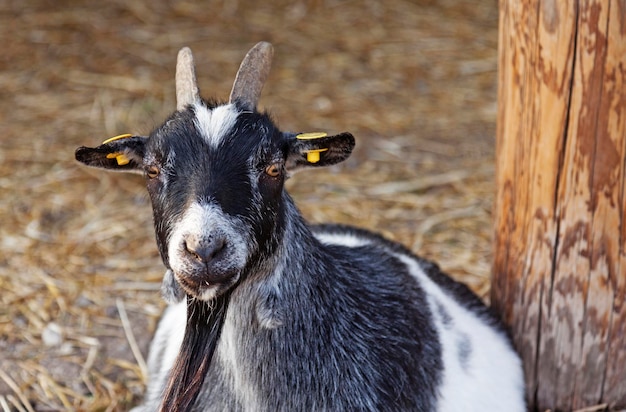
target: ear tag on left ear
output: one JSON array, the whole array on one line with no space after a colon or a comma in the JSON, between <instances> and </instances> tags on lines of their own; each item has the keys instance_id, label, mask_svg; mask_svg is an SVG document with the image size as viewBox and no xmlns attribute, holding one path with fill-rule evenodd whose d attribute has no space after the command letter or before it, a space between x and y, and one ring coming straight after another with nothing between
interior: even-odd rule
<instances>
[{"instance_id":1,"label":"ear tag on left ear","mask_svg":"<svg viewBox=\"0 0 626 412\"><path fill-rule=\"evenodd\" d=\"M306 151L307 157L307 161L310 163L315 163L319 162L320 158L320 153L329 150L326 148L321 149L314 149ZM311 140L326 137L328 133L322 132L311 132L309 133L303 133L296 135L296 138L302 140Z\"/></svg>"},{"instance_id":2,"label":"ear tag on left ear","mask_svg":"<svg viewBox=\"0 0 626 412\"><path fill-rule=\"evenodd\" d=\"M102 144L106 144L114 141L126 138L128 138L132 137L132 134L120 134L122 135L118 135L105 140Z\"/></svg>"},{"instance_id":3,"label":"ear tag on left ear","mask_svg":"<svg viewBox=\"0 0 626 412\"><path fill-rule=\"evenodd\" d=\"M122 153L116 152L118 153L110 153L105 156L109 159L115 158L119 166L128 165L126 164L130 163L130 158L129 160L127 156Z\"/></svg>"},{"instance_id":4,"label":"ear tag on left ear","mask_svg":"<svg viewBox=\"0 0 626 412\"><path fill-rule=\"evenodd\" d=\"M326 137L328 133L320 132L312 132L310 133L303 133L296 135L296 138L302 140L308 140Z\"/></svg>"}]
</instances>

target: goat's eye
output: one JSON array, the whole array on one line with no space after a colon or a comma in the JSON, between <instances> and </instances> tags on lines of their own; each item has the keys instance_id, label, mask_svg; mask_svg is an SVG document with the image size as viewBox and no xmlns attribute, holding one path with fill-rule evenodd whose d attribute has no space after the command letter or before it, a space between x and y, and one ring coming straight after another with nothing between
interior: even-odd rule
<instances>
[{"instance_id":1,"label":"goat's eye","mask_svg":"<svg viewBox=\"0 0 626 412\"><path fill-rule=\"evenodd\" d=\"M282 165L278 163L274 163L266 167L265 171L268 176L273 177L278 177L281 173L282 169Z\"/></svg>"},{"instance_id":2,"label":"goat's eye","mask_svg":"<svg viewBox=\"0 0 626 412\"><path fill-rule=\"evenodd\" d=\"M146 175L151 179L155 178L159 175L160 171L158 167L154 166L148 166L146 169Z\"/></svg>"}]
</instances>

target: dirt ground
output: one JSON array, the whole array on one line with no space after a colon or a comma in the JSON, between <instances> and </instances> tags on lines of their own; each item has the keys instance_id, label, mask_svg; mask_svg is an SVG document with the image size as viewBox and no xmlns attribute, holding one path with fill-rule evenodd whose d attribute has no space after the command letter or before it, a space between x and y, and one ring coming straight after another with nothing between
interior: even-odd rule
<instances>
[{"instance_id":1,"label":"dirt ground","mask_svg":"<svg viewBox=\"0 0 626 412\"><path fill-rule=\"evenodd\" d=\"M306 217L315 222L330 221L362 225L401 241L486 297L489 289L496 84L497 2L493 0L280 1L260 2L245 0L198 1L94 0L0 0L0 297L0 410L71 410L122 411L139 401L144 386L141 362L163 305L158 290L163 270L153 237L150 207L140 176L106 173L78 166L72 156L78 145L97 145L106 138L123 133L147 133L175 109L173 80L176 52L187 45L195 52L200 86L204 96L226 99L241 58L256 41L267 40L275 45L274 65L260 104L272 113L284 131L351 131L357 138L357 152L348 162L328 170L298 175L287 184Z\"/></svg>"}]
</instances>

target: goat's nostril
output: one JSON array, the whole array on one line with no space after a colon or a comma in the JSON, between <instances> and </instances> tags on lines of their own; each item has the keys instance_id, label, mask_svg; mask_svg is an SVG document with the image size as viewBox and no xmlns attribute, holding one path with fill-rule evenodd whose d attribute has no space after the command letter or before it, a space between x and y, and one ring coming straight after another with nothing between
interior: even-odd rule
<instances>
[{"instance_id":1,"label":"goat's nostril","mask_svg":"<svg viewBox=\"0 0 626 412\"><path fill-rule=\"evenodd\" d=\"M210 262L212 260L217 256L219 252L223 250L226 244L223 239L214 239L216 240L195 242L189 241L184 241L184 246L188 253L193 256L197 260L206 263Z\"/></svg>"}]
</instances>

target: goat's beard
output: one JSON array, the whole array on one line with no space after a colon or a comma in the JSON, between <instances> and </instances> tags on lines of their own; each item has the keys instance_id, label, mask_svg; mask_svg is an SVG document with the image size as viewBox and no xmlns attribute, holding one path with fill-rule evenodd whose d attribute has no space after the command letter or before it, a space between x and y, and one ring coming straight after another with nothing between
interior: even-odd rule
<instances>
[{"instance_id":1,"label":"goat's beard","mask_svg":"<svg viewBox=\"0 0 626 412\"><path fill-rule=\"evenodd\" d=\"M163 399L159 411L167 411L184 412L191 411L200 391L208 371L221 334L232 290L232 289L210 301L203 301L187 295L187 322L184 336L180 351L172 369L165 390Z\"/></svg>"}]
</instances>

